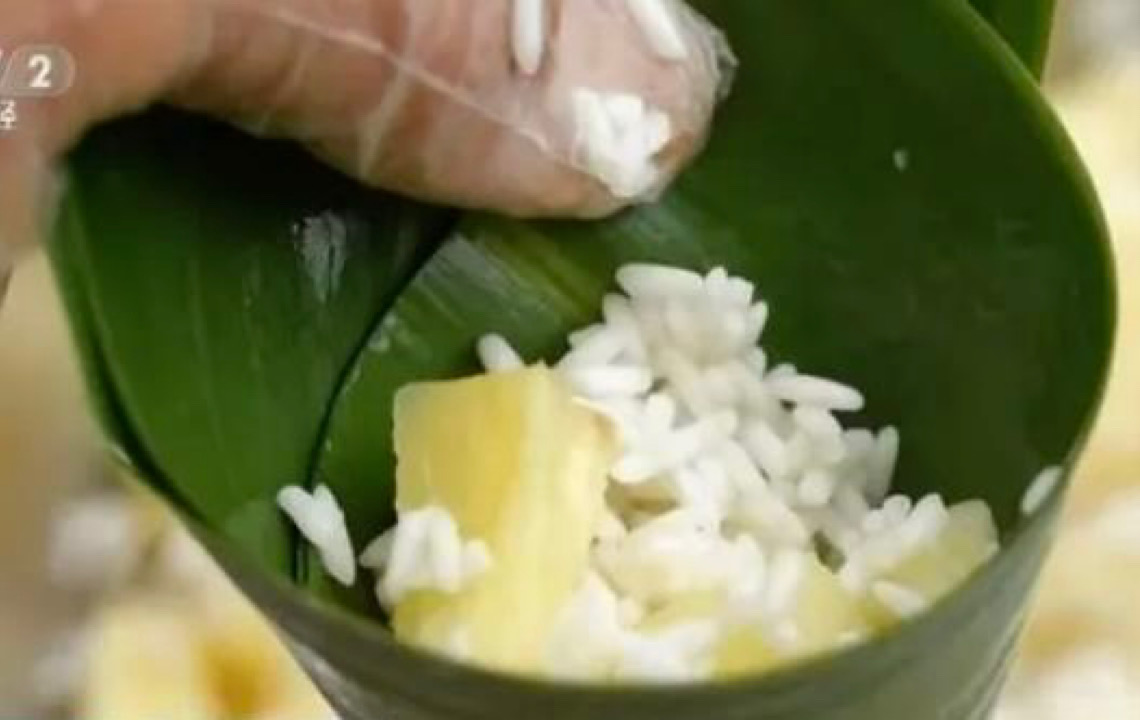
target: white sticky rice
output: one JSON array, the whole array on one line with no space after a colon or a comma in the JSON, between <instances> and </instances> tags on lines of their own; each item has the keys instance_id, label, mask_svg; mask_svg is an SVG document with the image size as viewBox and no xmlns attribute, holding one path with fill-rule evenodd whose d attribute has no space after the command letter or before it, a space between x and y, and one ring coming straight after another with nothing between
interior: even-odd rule
<instances>
[{"instance_id":1,"label":"white sticky rice","mask_svg":"<svg viewBox=\"0 0 1140 720\"><path fill-rule=\"evenodd\" d=\"M617 271L620 292L605 297L600 321L569 335L569 351L555 364L581 402L612 421L621 450L610 472L604 516L594 531L590 570L553 633L546 672L554 677L588 679L603 665L622 679L642 681L698 680L709 676L709 652L729 622L758 617L776 643L794 644L801 633L794 616L810 562L827 564L851 592L874 598L901 619L923 612L928 603L922 594L889 578L890 571L934 542L949 518L945 502L936 493L917 500L889 493L901 442L896 428L867 429L844 426L839 417L863 409L864 398L856 388L785 365L772 366L760 345L770 312L749 282L718 268L704 275L672 267L634 263ZM413 589L456 592L494 562L483 543L463 540L445 508L431 507L400 515L399 522L366 550L359 561L378 575L378 597L388 608ZM282 493L281 503L338 578L348 581L351 549L339 510L329 510L330 493L320 487L314 497L292 488ZM729 599L723 613L653 633L637 629L647 610L686 594L707 591ZM480 340L477 351L488 372L508 372L525 364L503 337L491 335ZM1056 481L1046 474L1026 502L1031 507L1053 491ZM836 638L836 648L863 639L854 636Z\"/></svg>"},{"instance_id":2,"label":"white sticky rice","mask_svg":"<svg viewBox=\"0 0 1140 720\"><path fill-rule=\"evenodd\" d=\"M282 489L277 496L278 507L289 517L305 539L316 549L328 573L340 583L349 586L355 582L357 567L353 548L342 509L330 490L321 484L311 493L300 487L292 486Z\"/></svg>"}]
</instances>

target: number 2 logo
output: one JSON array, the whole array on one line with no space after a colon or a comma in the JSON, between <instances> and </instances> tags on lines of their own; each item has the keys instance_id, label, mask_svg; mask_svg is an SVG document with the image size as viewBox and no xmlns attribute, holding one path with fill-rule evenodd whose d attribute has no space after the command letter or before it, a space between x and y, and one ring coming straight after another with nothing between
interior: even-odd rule
<instances>
[{"instance_id":1,"label":"number 2 logo","mask_svg":"<svg viewBox=\"0 0 1140 720\"><path fill-rule=\"evenodd\" d=\"M28 62L28 69L33 73L28 86L34 90L52 90L51 76L53 67L52 59L47 55L42 53L37 53L30 56Z\"/></svg>"},{"instance_id":2,"label":"number 2 logo","mask_svg":"<svg viewBox=\"0 0 1140 720\"><path fill-rule=\"evenodd\" d=\"M70 53L63 47L51 45L28 45L16 49L8 54L6 68L0 67L0 96L15 97L48 97L58 95L69 90L75 79L76 69L74 60Z\"/></svg>"}]
</instances>

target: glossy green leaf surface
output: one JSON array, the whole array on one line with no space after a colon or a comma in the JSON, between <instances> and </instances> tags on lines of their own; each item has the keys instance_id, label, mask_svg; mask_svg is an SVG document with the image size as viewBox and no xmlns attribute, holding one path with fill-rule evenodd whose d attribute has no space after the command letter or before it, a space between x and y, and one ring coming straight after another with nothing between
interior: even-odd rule
<instances>
[{"instance_id":1,"label":"glossy green leaf surface","mask_svg":"<svg viewBox=\"0 0 1140 720\"><path fill-rule=\"evenodd\" d=\"M970 0L972 4L1018 55L1026 66L1035 76L1040 77L1044 68L1048 52L1056 0Z\"/></svg>"},{"instance_id":2,"label":"glossy green leaf surface","mask_svg":"<svg viewBox=\"0 0 1140 720\"><path fill-rule=\"evenodd\" d=\"M361 340L429 246L438 213L361 190L295 151L271 144L253 145L235 132L161 113L96 132L71 159L74 178L52 250L75 325L80 326L87 367L112 384L114 396L100 403L104 424L126 422L156 469L220 532L273 568L290 569L294 540L277 513L273 496L282 485L305 482L329 402Z\"/></svg>"},{"instance_id":3,"label":"glossy green leaf surface","mask_svg":"<svg viewBox=\"0 0 1140 720\"><path fill-rule=\"evenodd\" d=\"M451 718L860 720L983 719L998 689L1060 507L1057 500L1031 522L1019 522L1014 508L1027 483L1045 465L1074 460L1096 407L1110 356L1114 296L1104 226L1083 170L1018 58L961 0L706 0L697 4L728 32L742 66L706 154L660 202L596 224L522 223L472 214L439 246L448 218L355 188L288 150L180 119L146 117L99 132L75 156L72 190L52 251L91 383L109 430L148 481L174 498L217 559L276 622L343 717L429 720ZM877 643L792 671L725 685L638 689L559 686L495 676L426 656L397 644L379 621L365 581L353 592L334 590L309 557L291 583L280 571L293 536L271 506L277 487L302 480L329 483L343 503L356 542L368 541L391 520L393 461L390 442L392 394L407 381L460 375L475 369L473 342L483 331L500 331L532 358L555 356L567 331L592 319L619 263L654 259L704 269L720 264L755 281L774 309L765 344L778 359L859 385L870 401L865 420L902 428L901 488L989 499L1002 521L1007 547L973 582L922 618Z\"/></svg>"},{"instance_id":4,"label":"glossy green leaf surface","mask_svg":"<svg viewBox=\"0 0 1140 720\"><path fill-rule=\"evenodd\" d=\"M661 203L601 224L529 224L472 216L416 276L367 346L333 414L317 476L342 498L359 544L387 528L392 507L391 392L407 382L475 371L474 342L485 332L501 332L531 358L556 359L569 332L591 321L618 265L631 261L660 261L706 271L720 264L755 281L774 309L765 344L776 360L855 383L870 398L869 421L905 428L900 487L913 492L937 490L956 498L986 497L1009 527L1022 489L1041 467L1063 461L1093 406L1107 347L1110 314L1103 285L1104 247L1088 240L1102 234L1094 204L1065 147L1014 67L993 62L999 48L982 46L976 33L902 33L904 25L935 21L930 8L868 19L839 1L805 8L775 1L751 7L727 0L706 5L730 27L782 28L753 44L736 42L741 61L740 87L723 112L708 152ZM366 597L357 597L361 609L375 605Z\"/></svg>"}]
</instances>

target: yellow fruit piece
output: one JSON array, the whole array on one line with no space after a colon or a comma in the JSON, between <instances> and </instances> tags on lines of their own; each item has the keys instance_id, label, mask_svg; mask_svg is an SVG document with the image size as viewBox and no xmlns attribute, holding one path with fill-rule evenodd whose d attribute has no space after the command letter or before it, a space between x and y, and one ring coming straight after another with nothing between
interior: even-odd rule
<instances>
[{"instance_id":1,"label":"yellow fruit piece","mask_svg":"<svg viewBox=\"0 0 1140 720\"><path fill-rule=\"evenodd\" d=\"M195 629L180 608L149 601L136 601L110 609L98 623L90 651L90 673L77 717L83 720L118 720L152 718L168 720L216 720L224 715L225 709L214 694L206 659L202 656Z\"/></svg>"},{"instance_id":2,"label":"yellow fruit piece","mask_svg":"<svg viewBox=\"0 0 1140 720\"><path fill-rule=\"evenodd\" d=\"M867 636L870 628L863 614L859 600L842 586L835 574L815 558L809 556L806 561L794 608L785 623L753 624L728 631L717 650L713 671L717 677L733 677L757 674L783 666L793 665L816 656L830 652ZM787 631L787 638L778 636Z\"/></svg>"},{"instance_id":3,"label":"yellow fruit piece","mask_svg":"<svg viewBox=\"0 0 1140 720\"><path fill-rule=\"evenodd\" d=\"M787 662L788 658L767 641L759 623L733 627L727 630L713 649L711 661L714 676L726 678L759 673L779 666ZM720 592L706 591L681 595L672 599L668 603L648 614L638 626L638 630L647 633L660 633L685 624L722 617L725 610L725 600Z\"/></svg>"},{"instance_id":4,"label":"yellow fruit piece","mask_svg":"<svg viewBox=\"0 0 1140 720\"><path fill-rule=\"evenodd\" d=\"M835 574L815 558L810 558L794 618L799 636L794 648L795 655L800 658L831 650L851 642L853 638L863 638L870 629L862 613L858 599L843 586Z\"/></svg>"},{"instance_id":5,"label":"yellow fruit piece","mask_svg":"<svg viewBox=\"0 0 1140 720\"><path fill-rule=\"evenodd\" d=\"M576 401L558 374L544 367L454 381L419 384L403 389L396 398L397 508L406 512L430 505L441 506L452 514L463 540L485 542L493 564L456 594L416 591L397 604L392 621L396 633L402 640L440 651L459 652L472 661L503 670L534 673L542 667L548 639L559 613L584 576L588 565L592 532L603 510L605 479L617 451L608 422Z\"/></svg>"},{"instance_id":6,"label":"yellow fruit piece","mask_svg":"<svg viewBox=\"0 0 1140 720\"><path fill-rule=\"evenodd\" d=\"M211 604L200 615L198 633L216 694L230 718L253 718L264 708L275 704L282 693L282 687L292 668L293 662L261 615L240 596L227 589L224 595L211 599Z\"/></svg>"},{"instance_id":7,"label":"yellow fruit piece","mask_svg":"<svg viewBox=\"0 0 1140 720\"><path fill-rule=\"evenodd\" d=\"M934 543L901 563L887 575L887 579L900 584L921 594L932 602L957 587L995 554L998 548L998 535L991 511L984 501L970 501L951 507L946 525Z\"/></svg>"},{"instance_id":8,"label":"yellow fruit piece","mask_svg":"<svg viewBox=\"0 0 1140 720\"><path fill-rule=\"evenodd\" d=\"M301 669L293 663L283 669L276 681L276 694L267 700L265 705L258 708L255 714L244 716L232 712L222 717L238 720L245 718L252 720L335 720L337 716Z\"/></svg>"},{"instance_id":9,"label":"yellow fruit piece","mask_svg":"<svg viewBox=\"0 0 1140 720\"><path fill-rule=\"evenodd\" d=\"M869 633L870 628L862 613L859 600L843 587L834 573L813 557L805 556L805 562L793 608L783 629L794 628L790 636L782 639L775 637L781 630L762 616L757 621L728 628L714 650L712 662L714 676L722 678L756 675L782 666L791 665L838 648ZM653 633L690 622L721 617L724 611L724 599L717 593L703 592L679 596L647 616L638 627Z\"/></svg>"},{"instance_id":10,"label":"yellow fruit piece","mask_svg":"<svg viewBox=\"0 0 1140 720\"><path fill-rule=\"evenodd\" d=\"M717 647L713 661L713 671L715 677L727 679L756 675L776 669L795 660L777 649L766 637L764 632L754 624L730 630L721 641Z\"/></svg>"},{"instance_id":11,"label":"yellow fruit piece","mask_svg":"<svg viewBox=\"0 0 1140 720\"><path fill-rule=\"evenodd\" d=\"M884 574L883 579L918 595L928 604L932 604L959 586L998 551L998 532L990 509L984 501L968 501L949 508L947 522L935 540ZM873 597L867 601L867 610L877 628L886 627L898 622L899 616Z\"/></svg>"}]
</instances>

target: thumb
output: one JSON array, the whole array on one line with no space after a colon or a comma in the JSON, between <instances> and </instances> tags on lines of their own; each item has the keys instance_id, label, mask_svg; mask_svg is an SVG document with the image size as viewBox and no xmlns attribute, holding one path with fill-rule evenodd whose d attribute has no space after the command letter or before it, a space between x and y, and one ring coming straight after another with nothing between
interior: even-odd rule
<instances>
[{"instance_id":1,"label":"thumb","mask_svg":"<svg viewBox=\"0 0 1140 720\"><path fill-rule=\"evenodd\" d=\"M721 37L681 1L667 0L228 0L214 4L212 41L205 63L175 95L184 106L235 118L254 131L302 139L332 163L370 183L432 201L524 215L600 215L658 192L700 148L721 87L721 64L729 55Z\"/></svg>"},{"instance_id":2,"label":"thumb","mask_svg":"<svg viewBox=\"0 0 1140 720\"><path fill-rule=\"evenodd\" d=\"M16 49L27 46L56 46L74 58L75 84L64 93L44 98L11 98L0 93L0 111L8 111L10 122L0 126L0 278L22 248L34 242L38 230L46 226L54 208L58 185L54 162L92 123L141 108L157 99L163 90L198 61L206 44L202 30L206 25L204 6L184 0L42 0L38 2L0 2L0 48L9 64L4 77L5 85L17 70Z\"/></svg>"},{"instance_id":3,"label":"thumb","mask_svg":"<svg viewBox=\"0 0 1140 720\"><path fill-rule=\"evenodd\" d=\"M0 3L0 47L54 43L75 56L76 86L65 95L21 104L17 129L0 133L0 248L30 240L53 203L53 161L92 124L164 99L236 121L254 131L297 139L337 166L371 184L432 201L522 215L596 216L654 195L699 150L721 88L727 49L719 35L679 0L131 0L52 0L36 3ZM0 250L0 263L13 252Z\"/></svg>"}]
</instances>

